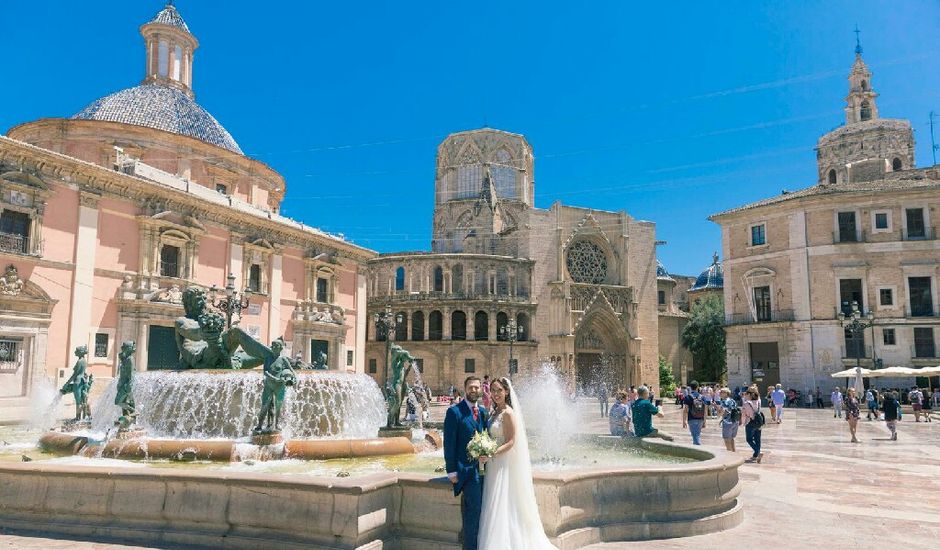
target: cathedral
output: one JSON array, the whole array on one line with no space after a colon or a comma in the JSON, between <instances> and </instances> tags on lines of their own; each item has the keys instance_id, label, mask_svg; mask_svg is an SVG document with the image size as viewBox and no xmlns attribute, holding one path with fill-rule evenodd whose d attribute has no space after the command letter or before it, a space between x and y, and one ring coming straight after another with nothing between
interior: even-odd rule
<instances>
[{"instance_id":1,"label":"cathedral","mask_svg":"<svg viewBox=\"0 0 940 550\"><path fill-rule=\"evenodd\" d=\"M568 379L572 389L587 390L602 382L613 388L648 383L658 388L658 341L657 276L655 225L619 212L569 206L556 202L549 209L535 208L534 150L522 135L486 128L449 134L438 147L431 252L385 253L367 261L369 326L366 349L367 371L381 381L385 377L387 347L393 341L411 352L426 383L437 392L462 383L467 375L505 376L512 371L528 372L545 362L554 364Z\"/></svg>"}]
</instances>

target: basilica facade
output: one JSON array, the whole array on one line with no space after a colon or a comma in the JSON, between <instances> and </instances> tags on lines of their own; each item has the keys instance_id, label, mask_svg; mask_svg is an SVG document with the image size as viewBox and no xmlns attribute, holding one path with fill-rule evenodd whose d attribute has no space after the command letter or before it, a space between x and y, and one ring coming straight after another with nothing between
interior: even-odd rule
<instances>
[{"instance_id":1,"label":"basilica facade","mask_svg":"<svg viewBox=\"0 0 940 550\"><path fill-rule=\"evenodd\" d=\"M366 369L381 383L385 376L387 345L392 341L411 351L426 382L438 392L455 383L458 388L469 374L497 376L508 375L512 358L521 373L531 372L543 363L551 363L567 376L572 388L587 389L602 381L611 387L645 384L658 385L657 259L654 223L634 219L626 213L568 206L556 201L549 209L535 208L534 154L530 145L522 135L486 128L451 134L438 146L431 251L383 254L368 261L369 315Z\"/></svg>"},{"instance_id":2,"label":"basilica facade","mask_svg":"<svg viewBox=\"0 0 940 550\"><path fill-rule=\"evenodd\" d=\"M120 341L137 341L136 366L141 370L179 367L173 321L183 314L182 293L188 287L231 287L248 301L233 321L264 343L283 336L292 354L308 362L325 355L328 368L363 372L366 296L364 262L376 253L278 214L287 188L283 177L268 165L247 157L224 127L195 101L192 79L197 40L175 7L169 4L142 27L145 79L138 85L101 98L69 118L51 118L20 124L0 138L0 289L0 422L24 419L32 393L44 378L58 386L69 376L75 347L87 345L89 369L96 379L93 391L101 391L115 372ZM209 295L218 302L225 297L221 290Z\"/></svg>"}]
</instances>

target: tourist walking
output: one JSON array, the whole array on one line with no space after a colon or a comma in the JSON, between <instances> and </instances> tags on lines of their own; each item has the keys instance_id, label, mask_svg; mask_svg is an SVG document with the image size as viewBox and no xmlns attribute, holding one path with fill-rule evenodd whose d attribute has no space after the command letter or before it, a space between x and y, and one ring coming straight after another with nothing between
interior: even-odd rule
<instances>
[{"instance_id":1,"label":"tourist walking","mask_svg":"<svg viewBox=\"0 0 940 550\"><path fill-rule=\"evenodd\" d=\"M816 386L815 393L814 392L816 406L821 409L824 408L824 403L822 397L822 393L819 386Z\"/></svg>"},{"instance_id":2,"label":"tourist walking","mask_svg":"<svg viewBox=\"0 0 940 550\"><path fill-rule=\"evenodd\" d=\"M923 395L919 388L913 387L908 395L914 414L916 422L920 422L923 406Z\"/></svg>"},{"instance_id":3,"label":"tourist walking","mask_svg":"<svg viewBox=\"0 0 940 550\"><path fill-rule=\"evenodd\" d=\"M759 392L756 386L752 386L745 394L743 404L741 410L741 418L740 423L745 426L746 441L752 450L752 457L746 461L760 463L763 455L761 448L761 435L763 426L765 422L763 414L760 410L761 406Z\"/></svg>"},{"instance_id":4,"label":"tourist walking","mask_svg":"<svg viewBox=\"0 0 940 550\"><path fill-rule=\"evenodd\" d=\"M830 397L834 410L834 417L842 418L842 413L843 397L839 387L837 386L832 392Z\"/></svg>"},{"instance_id":5,"label":"tourist walking","mask_svg":"<svg viewBox=\"0 0 940 550\"><path fill-rule=\"evenodd\" d=\"M692 381L690 384L690 394L684 399L682 411L683 427L689 429L692 439L693 445L700 445L700 438L702 429L706 426L706 408L708 404L706 398L699 391L699 385L697 381Z\"/></svg>"},{"instance_id":6,"label":"tourist walking","mask_svg":"<svg viewBox=\"0 0 940 550\"><path fill-rule=\"evenodd\" d=\"M774 386L768 386L765 396L765 400L767 401L767 405L771 413L770 418L771 421L775 421L776 417L776 406L773 400L773 394Z\"/></svg>"},{"instance_id":7,"label":"tourist walking","mask_svg":"<svg viewBox=\"0 0 940 550\"><path fill-rule=\"evenodd\" d=\"M933 408L932 401L930 397L927 392L923 392L922 402L923 400L922 409L922 413L924 417L926 422L932 422L931 416L932 408Z\"/></svg>"},{"instance_id":8,"label":"tourist walking","mask_svg":"<svg viewBox=\"0 0 940 550\"><path fill-rule=\"evenodd\" d=\"M940 407L940 388L936 388L933 393L932 396L933 406L936 407Z\"/></svg>"},{"instance_id":9,"label":"tourist walking","mask_svg":"<svg viewBox=\"0 0 940 550\"><path fill-rule=\"evenodd\" d=\"M852 437L851 442L855 443L859 442L856 435L858 422L860 418L860 403L855 388L849 388L845 403L846 405L846 418L850 431Z\"/></svg>"},{"instance_id":10,"label":"tourist walking","mask_svg":"<svg viewBox=\"0 0 940 550\"><path fill-rule=\"evenodd\" d=\"M871 389L867 389L865 395L865 399L867 407L867 418L870 422L872 419L873 414L876 421L879 417L878 410L877 390Z\"/></svg>"},{"instance_id":11,"label":"tourist walking","mask_svg":"<svg viewBox=\"0 0 940 550\"><path fill-rule=\"evenodd\" d=\"M631 409L627 406L628 396L626 391L621 390L617 392L614 405L610 408L608 416L609 424L610 434L616 436L624 436L630 434Z\"/></svg>"},{"instance_id":12,"label":"tourist walking","mask_svg":"<svg viewBox=\"0 0 940 550\"><path fill-rule=\"evenodd\" d=\"M890 440L897 441L897 423L901 417L901 406L896 393L890 392L885 394L882 406L882 410L884 414L885 421L891 435Z\"/></svg>"},{"instance_id":13,"label":"tourist walking","mask_svg":"<svg viewBox=\"0 0 940 550\"><path fill-rule=\"evenodd\" d=\"M774 419L776 423L781 423L782 421L783 410L786 399L786 394L782 388L782 385L778 383L771 395L771 398L773 402L776 415Z\"/></svg>"},{"instance_id":14,"label":"tourist walking","mask_svg":"<svg viewBox=\"0 0 940 550\"><path fill-rule=\"evenodd\" d=\"M652 418L654 415L660 418L664 417L662 411L651 402L649 389L645 386L641 386L637 391L638 400L632 405L632 419L635 436L640 438L647 437L656 437L661 438L667 441L673 441L673 437L654 428L652 424Z\"/></svg>"},{"instance_id":15,"label":"tourist walking","mask_svg":"<svg viewBox=\"0 0 940 550\"><path fill-rule=\"evenodd\" d=\"M597 387L597 395L600 407L600 410L602 418L607 416L608 412L609 394L607 386L605 382L600 382Z\"/></svg>"},{"instance_id":16,"label":"tourist walking","mask_svg":"<svg viewBox=\"0 0 940 550\"><path fill-rule=\"evenodd\" d=\"M720 408L722 416L721 422L722 436L727 450L735 453L735 438L737 434L741 420L741 411L736 402L731 395L730 389L725 387L719 390L719 396L718 405Z\"/></svg>"}]
</instances>

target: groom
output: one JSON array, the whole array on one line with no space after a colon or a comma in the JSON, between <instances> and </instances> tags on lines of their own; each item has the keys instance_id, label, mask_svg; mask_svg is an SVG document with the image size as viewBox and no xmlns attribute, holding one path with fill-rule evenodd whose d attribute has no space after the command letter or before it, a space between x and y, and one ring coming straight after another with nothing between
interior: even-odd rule
<instances>
[{"instance_id":1,"label":"groom","mask_svg":"<svg viewBox=\"0 0 940 550\"><path fill-rule=\"evenodd\" d=\"M462 494L463 550L476 550L482 502L482 490L483 478L479 473L478 461L470 459L467 454L467 447L474 434L487 429L488 415L484 407L477 404L481 394L481 380L475 376L468 376L465 381L465 399L456 405L449 407L446 413L444 425L444 452L447 475L453 485L455 496Z\"/></svg>"}]
</instances>

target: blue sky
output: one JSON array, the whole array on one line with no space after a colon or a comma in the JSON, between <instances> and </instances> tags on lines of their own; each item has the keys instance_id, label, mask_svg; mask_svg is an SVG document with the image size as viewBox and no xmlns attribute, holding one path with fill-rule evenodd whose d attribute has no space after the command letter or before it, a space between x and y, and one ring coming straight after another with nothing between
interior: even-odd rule
<instances>
[{"instance_id":1,"label":"blue sky","mask_svg":"<svg viewBox=\"0 0 940 550\"><path fill-rule=\"evenodd\" d=\"M656 222L662 260L672 273L697 274L720 245L720 231L705 217L726 208L815 183L815 143L819 136L841 124L857 22L882 116L911 119L915 131L918 166L931 165L928 112L939 109L940 3L934 1L640 2L285 2L178 0L177 7L200 42L193 70L197 100L225 125L248 155L265 161L285 176L288 190L282 212L380 251L429 250L436 146L450 132L487 126L524 134L535 149L536 206L547 207L556 200L572 205L627 212L635 217ZM143 77L143 45L137 29L164 5L161 0L0 2L4 25L4 77L0 92L0 132L29 119L70 116L98 97L137 84Z\"/></svg>"}]
</instances>

